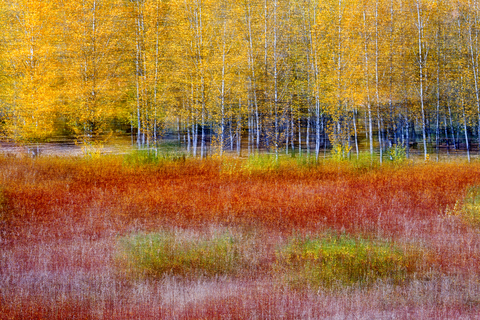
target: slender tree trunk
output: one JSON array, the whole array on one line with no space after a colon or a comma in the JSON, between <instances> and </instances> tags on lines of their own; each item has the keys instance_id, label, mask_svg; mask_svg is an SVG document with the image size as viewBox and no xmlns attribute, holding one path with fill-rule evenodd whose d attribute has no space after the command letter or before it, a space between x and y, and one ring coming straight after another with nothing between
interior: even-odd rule
<instances>
[{"instance_id":1,"label":"slender tree trunk","mask_svg":"<svg viewBox=\"0 0 480 320\"><path fill-rule=\"evenodd\" d=\"M364 36L364 50L365 72L364 70L365 76L365 80L367 99L367 105L368 125L368 129L367 133L368 133L370 152L373 161L373 152L374 154L373 145L373 131L372 120L371 101L370 97L369 78L369 66L368 43L368 37L366 21L366 8L363 12Z\"/></svg>"},{"instance_id":2,"label":"slender tree trunk","mask_svg":"<svg viewBox=\"0 0 480 320\"><path fill-rule=\"evenodd\" d=\"M416 0L417 16L417 20L418 42L418 58L419 74L419 91L421 108L422 124L422 131L424 150L424 159L427 160L428 155L427 148L426 125L425 109L424 100L424 87L426 79L426 75L424 72L424 67L426 63L424 54L423 49L423 44L422 42L424 38L423 31L424 33L424 21L421 16L420 0Z\"/></svg>"},{"instance_id":3,"label":"slender tree trunk","mask_svg":"<svg viewBox=\"0 0 480 320\"><path fill-rule=\"evenodd\" d=\"M265 0L264 5L264 79L265 77L264 84L264 111L267 105L269 105L268 82L268 44L268 34L269 36L268 29L268 4L267 0ZM269 149L269 130L271 130L271 125L265 126L264 128L266 141L265 142L268 151Z\"/></svg>"},{"instance_id":4,"label":"slender tree trunk","mask_svg":"<svg viewBox=\"0 0 480 320\"><path fill-rule=\"evenodd\" d=\"M295 145L294 141L295 135L295 125L293 107L291 103L290 112L290 125L291 131L290 129L291 135L291 145L292 153L296 152L295 151Z\"/></svg>"},{"instance_id":5,"label":"slender tree trunk","mask_svg":"<svg viewBox=\"0 0 480 320\"><path fill-rule=\"evenodd\" d=\"M378 37L379 39L378 26L378 0L376 0L375 5L375 91L377 111L378 123L379 136L380 158L380 165L383 161L383 149L382 128L383 118L381 114L380 106L379 91L379 69L378 71L379 64L378 59L379 61Z\"/></svg>"},{"instance_id":6,"label":"slender tree trunk","mask_svg":"<svg viewBox=\"0 0 480 320\"><path fill-rule=\"evenodd\" d=\"M257 82L255 70L255 57L253 47L253 41L251 21L252 21L252 11L251 4L250 0L246 1L245 15L245 19L248 31L248 61L250 73L249 78L250 84L251 96L253 101L255 117L255 126L256 146L257 152L259 151L261 126L258 104L257 95ZM251 123L253 125L253 119Z\"/></svg>"},{"instance_id":7,"label":"slender tree trunk","mask_svg":"<svg viewBox=\"0 0 480 320\"><path fill-rule=\"evenodd\" d=\"M448 131L447 118L445 114L444 115L444 126L446 142L447 150L447 155L449 155L450 147Z\"/></svg>"},{"instance_id":8,"label":"slender tree trunk","mask_svg":"<svg viewBox=\"0 0 480 320\"><path fill-rule=\"evenodd\" d=\"M187 153L189 154L191 150L191 143L190 126L190 117L187 117L186 131L187 135Z\"/></svg>"},{"instance_id":9,"label":"slender tree trunk","mask_svg":"<svg viewBox=\"0 0 480 320\"><path fill-rule=\"evenodd\" d=\"M286 125L287 125L285 129L285 154L289 155L288 154L288 149L290 145L290 122L287 114Z\"/></svg>"},{"instance_id":10,"label":"slender tree trunk","mask_svg":"<svg viewBox=\"0 0 480 320\"><path fill-rule=\"evenodd\" d=\"M277 0L274 0L273 5L274 30L273 31L274 36L273 41L273 65L274 87L274 115L275 119L274 138L275 152L276 160L278 160L279 146L280 141L279 140L279 127L278 106L279 102L278 91L278 66L277 43L277 35L278 30L277 21Z\"/></svg>"},{"instance_id":11,"label":"slender tree trunk","mask_svg":"<svg viewBox=\"0 0 480 320\"><path fill-rule=\"evenodd\" d=\"M469 163L470 161L470 151L468 135L467 122L466 114L465 110L465 106L464 102L462 102L462 106L464 125L464 129L466 145L467 157Z\"/></svg>"},{"instance_id":12,"label":"slender tree trunk","mask_svg":"<svg viewBox=\"0 0 480 320\"><path fill-rule=\"evenodd\" d=\"M254 153L254 144L255 138L254 125L254 114L253 109L252 102L249 98L247 107L250 112L249 111L247 116L248 130L248 156L249 156Z\"/></svg>"},{"instance_id":13,"label":"slender tree trunk","mask_svg":"<svg viewBox=\"0 0 480 320\"><path fill-rule=\"evenodd\" d=\"M307 121L306 136L306 141L307 157L311 156L310 155L310 109L309 111L309 115L306 120Z\"/></svg>"},{"instance_id":14,"label":"slender tree trunk","mask_svg":"<svg viewBox=\"0 0 480 320\"><path fill-rule=\"evenodd\" d=\"M465 94L464 79L463 75L460 70L459 75L460 73L460 79L461 87L460 91L461 99L462 114L463 118L463 126L465 137L468 162L470 162L470 152L468 135L467 118L465 107Z\"/></svg>"},{"instance_id":15,"label":"slender tree trunk","mask_svg":"<svg viewBox=\"0 0 480 320\"><path fill-rule=\"evenodd\" d=\"M473 10L474 19L473 24L468 27L469 45L470 64L472 71L473 75L474 89L475 97L475 101L477 109L478 131L479 153L480 151L480 97L478 81L478 46L477 48L478 40L478 35L477 14L478 10L477 5L477 1L473 0ZM476 34L472 35L472 29L474 29Z\"/></svg>"},{"instance_id":16,"label":"slender tree trunk","mask_svg":"<svg viewBox=\"0 0 480 320\"><path fill-rule=\"evenodd\" d=\"M405 132L406 136L406 157L409 158L410 158L410 137L409 133L410 129L409 126L410 122L408 117L408 113L406 111L405 113L405 120L406 128Z\"/></svg>"},{"instance_id":17,"label":"slender tree trunk","mask_svg":"<svg viewBox=\"0 0 480 320\"><path fill-rule=\"evenodd\" d=\"M196 120L196 118L192 127L193 143L193 156L195 157L197 156L198 140L198 124Z\"/></svg>"},{"instance_id":18,"label":"slender tree trunk","mask_svg":"<svg viewBox=\"0 0 480 320\"><path fill-rule=\"evenodd\" d=\"M356 119L357 109L355 108L353 112L353 119L354 133L355 147L356 151L357 159L359 158L359 150L358 141L357 130Z\"/></svg>"},{"instance_id":19,"label":"slender tree trunk","mask_svg":"<svg viewBox=\"0 0 480 320\"><path fill-rule=\"evenodd\" d=\"M317 162L318 160L320 148L320 110L319 101L316 101L315 112L316 132L316 137L315 142L316 140L315 149L315 155Z\"/></svg>"},{"instance_id":20,"label":"slender tree trunk","mask_svg":"<svg viewBox=\"0 0 480 320\"><path fill-rule=\"evenodd\" d=\"M154 88L153 99L154 115L153 138L153 142L155 146L155 152L158 153L158 123L157 125L158 118L157 111L158 107L157 94L158 89L159 67L159 37L160 33L159 26L160 25L159 16L160 9L159 6L159 2L157 2L156 9L155 37L155 59L154 82Z\"/></svg>"},{"instance_id":21,"label":"slender tree trunk","mask_svg":"<svg viewBox=\"0 0 480 320\"><path fill-rule=\"evenodd\" d=\"M436 84L436 136L435 140L437 161L439 161L439 149L440 127L440 66L440 54L439 50L440 48L438 45L437 53L438 59L437 57ZM439 41L439 35L437 30L436 39L438 43Z\"/></svg>"},{"instance_id":22,"label":"slender tree trunk","mask_svg":"<svg viewBox=\"0 0 480 320\"><path fill-rule=\"evenodd\" d=\"M223 156L224 143L225 121L225 73L226 63L225 59L226 55L226 15L224 15L223 27L222 42L222 67L221 90L221 119L219 136L220 138L220 156ZM230 135L231 137L231 130Z\"/></svg>"},{"instance_id":23,"label":"slender tree trunk","mask_svg":"<svg viewBox=\"0 0 480 320\"><path fill-rule=\"evenodd\" d=\"M299 155L301 158L302 154L302 133L301 135L302 128L301 123L301 119L302 118L298 117L298 145Z\"/></svg>"},{"instance_id":24,"label":"slender tree trunk","mask_svg":"<svg viewBox=\"0 0 480 320\"><path fill-rule=\"evenodd\" d=\"M452 129L452 139L454 150L457 150L457 146L455 136L455 128L453 122L451 110L450 104L448 102L448 107L449 119L450 125Z\"/></svg>"},{"instance_id":25,"label":"slender tree trunk","mask_svg":"<svg viewBox=\"0 0 480 320\"><path fill-rule=\"evenodd\" d=\"M379 106L377 104L377 114L378 132L379 150L380 153L379 158L380 164L384 163L383 162L383 148L382 129L382 117Z\"/></svg>"},{"instance_id":26,"label":"slender tree trunk","mask_svg":"<svg viewBox=\"0 0 480 320\"><path fill-rule=\"evenodd\" d=\"M139 32L137 27L136 29L136 51L135 66L136 70L135 74L136 94L136 99L137 127L137 147L140 148L141 144L141 133L142 129L141 124L140 98L140 53ZM136 18L138 21L138 17Z\"/></svg>"},{"instance_id":27,"label":"slender tree trunk","mask_svg":"<svg viewBox=\"0 0 480 320\"><path fill-rule=\"evenodd\" d=\"M241 154L241 143L242 119L242 101L240 97L239 100L239 108L237 116L237 123L236 134L237 140L236 144L237 150L237 154L240 158Z\"/></svg>"}]
</instances>

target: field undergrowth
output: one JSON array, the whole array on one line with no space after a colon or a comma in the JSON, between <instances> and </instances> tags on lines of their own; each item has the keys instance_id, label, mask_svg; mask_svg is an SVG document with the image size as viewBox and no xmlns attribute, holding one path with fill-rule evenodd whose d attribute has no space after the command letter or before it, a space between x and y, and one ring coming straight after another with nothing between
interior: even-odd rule
<instances>
[{"instance_id":1,"label":"field undergrowth","mask_svg":"<svg viewBox=\"0 0 480 320\"><path fill-rule=\"evenodd\" d=\"M479 206L480 164L462 162L385 164L381 166L367 158L356 161L329 160L318 163L300 157L279 159L261 156L245 159L231 158L199 160L177 156L153 157L140 155L88 158L34 158L0 157L0 319L270 319L317 319L322 318L369 319L418 318L447 319L474 318L480 313L480 257Z\"/></svg>"}]
</instances>

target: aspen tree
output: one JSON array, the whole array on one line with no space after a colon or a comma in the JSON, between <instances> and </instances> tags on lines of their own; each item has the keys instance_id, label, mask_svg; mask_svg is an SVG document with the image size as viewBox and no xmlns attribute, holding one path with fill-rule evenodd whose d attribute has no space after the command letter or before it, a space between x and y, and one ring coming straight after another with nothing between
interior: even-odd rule
<instances>
[{"instance_id":1,"label":"aspen tree","mask_svg":"<svg viewBox=\"0 0 480 320\"><path fill-rule=\"evenodd\" d=\"M412 64L409 60L411 49L411 42L413 29L410 25L410 21L407 20L408 16L406 13L406 4L404 0L390 0L388 9L390 18L388 30L388 42L387 47L389 48L388 57L388 97L389 105L395 107L394 111L397 134L394 140L398 144L400 139L402 144L408 151L409 147L409 113L414 110L409 110L409 101L408 97L411 93L411 81L408 79L412 77Z\"/></svg>"},{"instance_id":2,"label":"aspen tree","mask_svg":"<svg viewBox=\"0 0 480 320\"><path fill-rule=\"evenodd\" d=\"M316 52L315 67L316 73L328 75L323 81L316 80L318 86L323 86L316 91L322 94L322 99L316 100L317 134L317 140L319 140L319 116L321 103L325 103L326 111L331 118L330 135L330 140L336 149L340 151L343 157L348 147L350 133L347 112L349 106L356 98L352 96L353 92L351 86L357 84L357 79L351 79L359 72L355 67L358 58L356 45L354 39L352 22L354 22L356 9L354 1L345 0L331 1L323 2L320 9L319 20L316 25L317 36L315 43ZM317 143L316 156L318 158L319 147Z\"/></svg>"},{"instance_id":3,"label":"aspen tree","mask_svg":"<svg viewBox=\"0 0 480 320\"><path fill-rule=\"evenodd\" d=\"M65 1L65 29L63 36L65 59L62 66L64 79L68 84L65 89L63 98L68 105L67 115L72 129L85 143L90 144L91 140L109 129L109 123L114 119L122 119L126 117L122 104L125 98L127 72L122 53L125 44L122 38L124 22L124 12L121 2L114 0L85 0L80 2L72 1Z\"/></svg>"},{"instance_id":4,"label":"aspen tree","mask_svg":"<svg viewBox=\"0 0 480 320\"><path fill-rule=\"evenodd\" d=\"M57 71L58 65L58 59L55 48L57 41L57 36L55 32L57 20L55 15L57 8L54 2L50 1L41 2L29 0L11 0L3 3L6 22L6 32L3 37L4 78L9 80L7 84L9 88L4 90L4 115L5 123L4 127L7 137L19 142L31 142L45 139L53 134L55 126L56 112L59 92L57 87L59 80Z\"/></svg>"},{"instance_id":5,"label":"aspen tree","mask_svg":"<svg viewBox=\"0 0 480 320\"><path fill-rule=\"evenodd\" d=\"M414 0L413 5L414 22L417 32L417 41L416 62L418 69L418 89L419 101L421 109L422 133L424 152L424 159L427 160L428 155L427 146L426 123L426 99L428 80L427 68L429 67L429 50L431 46L427 27L430 27L429 23L430 15L429 17L430 9L429 7L430 3L424 0Z\"/></svg>"},{"instance_id":6,"label":"aspen tree","mask_svg":"<svg viewBox=\"0 0 480 320\"><path fill-rule=\"evenodd\" d=\"M261 121L260 116L259 103L257 95L258 79L257 75L258 45L259 32L257 31L259 19L259 17L254 16L258 10L260 3L253 0L244 0L243 4L244 8L245 34L247 41L248 74L249 88L249 99L252 103L254 116L251 121L254 122L255 138L255 147L257 152L259 152L261 131Z\"/></svg>"},{"instance_id":7,"label":"aspen tree","mask_svg":"<svg viewBox=\"0 0 480 320\"><path fill-rule=\"evenodd\" d=\"M439 159L440 132L441 118L440 110L443 102L443 97L447 88L445 73L447 66L444 37L447 29L447 23L444 19L447 15L448 8L445 1L439 1L437 14L434 16L436 29L434 34L435 50L433 59L435 63L435 72L434 70L435 82L435 139L437 158L437 162ZM446 120L445 122L445 129L447 129ZM448 140L447 141L447 153L448 151ZM446 135L446 138L448 138L448 131Z\"/></svg>"},{"instance_id":8,"label":"aspen tree","mask_svg":"<svg viewBox=\"0 0 480 320\"><path fill-rule=\"evenodd\" d=\"M164 125L166 112L163 107L167 100L167 91L168 62L166 56L169 32L165 26L165 21L167 13L167 5L161 0L142 0L138 1L129 1L128 15L130 24L129 29L132 33L130 44L132 48L135 73L135 99L134 106L137 128L137 146L149 146L153 143L156 147Z\"/></svg>"},{"instance_id":9,"label":"aspen tree","mask_svg":"<svg viewBox=\"0 0 480 320\"><path fill-rule=\"evenodd\" d=\"M479 57L480 53L479 42L479 5L477 0L468 0L466 6L467 4L466 28L468 36L466 37L467 43L469 60L469 66L471 71L471 75L473 86L474 100L477 112L477 133L479 145L479 152L480 150L480 107L479 68Z\"/></svg>"},{"instance_id":10,"label":"aspen tree","mask_svg":"<svg viewBox=\"0 0 480 320\"><path fill-rule=\"evenodd\" d=\"M379 31L379 26L378 7L379 3L378 0L375 0L374 19L374 32L375 64L375 101L377 109L377 118L379 146L380 156L379 155L380 164L382 164L383 158L383 143L382 134L383 120L382 115L380 109L380 96L379 88L380 84L379 73L380 54L379 49L379 40L380 36Z\"/></svg>"},{"instance_id":11,"label":"aspen tree","mask_svg":"<svg viewBox=\"0 0 480 320\"><path fill-rule=\"evenodd\" d=\"M302 124L307 123L307 130L305 138L309 141L309 132L311 116L312 102L312 96L314 93L314 72L311 61L313 48L312 45L312 39L314 35L313 27L316 13L316 3L305 0L301 0L293 3L289 16L290 20L288 34L289 34L288 49L289 56L287 64L290 70L289 103L290 108L287 113L290 118L287 127L290 133L285 136L290 139L292 151L295 149L295 140L297 140L297 149L300 156L302 155L302 146L303 140L302 135L303 129Z\"/></svg>"},{"instance_id":12,"label":"aspen tree","mask_svg":"<svg viewBox=\"0 0 480 320\"><path fill-rule=\"evenodd\" d=\"M341 20L343 13L341 6L342 2L330 1L332 2L320 4L318 17L314 12L314 19L315 37L311 40L312 46L310 51L312 68L314 76L313 94L315 101L315 105L314 109L316 129L315 157L318 160L320 146L320 124L321 114L324 108L331 115L336 113L338 100L332 102L331 94L336 91L334 82L337 78L335 72L335 66L341 66L341 57L340 52L337 52L338 57L335 57L335 49L340 49L342 46L337 46L335 42L341 43L341 34L336 32L341 29L341 24L337 25ZM337 82L337 85L341 83Z\"/></svg>"},{"instance_id":13,"label":"aspen tree","mask_svg":"<svg viewBox=\"0 0 480 320\"><path fill-rule=\"evenodd\" d=\"M468 72L472 70L472 49L470 46L470 32L468 24L470 22L468 17L470 13L469 8L459 5L459 15L455 22L456 22L455 31L456 44L455 65L457 73L456 76L456 82L454 84L457 94L457 105L462 116L463 128L468 161L470 161L470 143L468 135L468 128L473 115L473 113L469 106L474 105L476 100L475 87L474 87L473 97L470 97L471 88L469 88L469 83L474 83L475 79L470 79L475 76L475 72Z\"/></svg>"},{"instance_id":14,"label":"aspen tree","mask_svg":"<svg viewBox=\"0 0 480 320\"><path fill-rule=\"evenodd\" d=\"M278 0L273 0L273 50L273 70L274 94L273 92L274 100L274 133L273 142L275 146L275 156L278 161L278 156L280 144L279 121L279 59L278 44L279 40L278 19Z\"/></svg>"},{"instance_id":15,"label":"aspen tree","mask_svg":"<svg viewBox=\"0 0 480 320\"><path fill-rule=\"evenodd\" d=\"M200 145L200 158L206 157L206 129L208 122L210 104L215 102L212 98L211 68L212 51L214 47L212 44L215 34L212 29L213 25L212 21L214 17L213 10L214 2L207 0L186 0L182 1L178 0L175 4L175 9L171 11L175 13L176 25L180 36L175 39L175 44L177 51L176 55L179 59L177 67L186 73L180 74L182 86L187 86L190 98L188 103L191 111L191 125L194 141L193 154L196 155L197 130L199 125L201 130Z\"/></svg>"},{"instance_id":16,"label":"aspen tree","mask_svg":"<svg viewBox=\"0 0 480 320\"><path fill-rule=\"evenodd\" d=\"M6 115L9 106L7 101L9 97L11 85L11 79L9 76L7 68L8 63L7 60L7 48L8 34L7 30L8 26L7 21L7 3L3 1L0 5L0 30L4 30L5 32L0 33L0 121L6 121Z\"/></svg>"},{"instance_id":17,"label":"aspen tree","mask_svg":"<svg viewBox=\"0 0 480 320\"><path fill-rule=\"evenodd\" d=\"M234 13L232 5L228 0L224 0L217 3L215 10L218 21L212 22L216 25L215 29L216 39L212 44L215 49L213 53L212 61L210 65L212 82L216 88L216 98L211 107L217 133L217 147L219 155L222 156L226 145L227 127L228 127L230 149L232 150L234 144L232 128L233 124L234 109L233 104L240 105L243 97L239 96L238 104L233 95L233 88L235 83L243 80L238 81L239 75L236 71L237 67L237 62L235 58L241 56L238 42L236 38L238 34L233 18ZM237 108L238 115L241 115L241 109Z\"/></svg>"},{"instance_id":18,"label":"aspen tree","mask_svg":"<svg viewBox=\"0 0 480 320\"><path fill-rule=\"evenodd\" d=\"M273 150L277 158L280 149L284 146L286 131L288 100L289 95L288 93L291 77L290 67L287 62L290 56L288 49L288 35L289 3L283 3L275 0L271 2L265 1L264 3L262 20L264 29L263 32L263 71L260 83L263 94L261 111L263 112L263 133L265 137L265 144L268 150Z\"/></svg>"},{"instance_id":19,"label":"aspen tree","mask_svg":"<svg viewBox=\"0 0 480 320\"><path fill-rule=\"evenodd\" d=\"M382 42L383 34L381 33L383 29L380 24L381 20L379 17L380 5L378 0L375 0L374 15L374 32L375 64L375 102L377 109L378 140L380 152L380 164L382 164L383 160L384 138L383 140L384 117L382 110L381 105L384 100L380 95L384 93L383 86L383 79L380 79L381 75L386 73L382 70L385 66L385 61L384 56L385 50L383 50L381 42ZM380 14L384 15L382 11Z\"/></svg>"},{"instance_id":20,"label":"aspen tree","mask_svg":"<svg viewBox=\"0 0 480 320\"><path fill-rule=\"evenodd\" d=\"M320 10L316 2L305 0L300 2L301 28L300 33L301 43L300 47L303 52L304 76L306 82L305 87L305 118L306 125L305 136L305 146L308 157L310 154L310 127L312 111L312 95L316 101L319 101L320 95L321 84L325 80L320 78L327 76L319 72L320 52L317 52L317 48L322 48L324 30L321 25L317 25L317 14ZM301 138L301 120L299 120L299 153L301 154L302 139ZM318 129L319 127L318 123L320 119L320 110L319 108L314 111L318 111L316 119ZM316 144L319 144L319 138L320 132L317 128L316 136ZM320 106L317 102L316 106Z\"/></svg>"},{"instance_id":21,"label":"aspen tree","mask_svg":"<svg viewBox=\"0 0 480 320\"><path fill-rule=\"evenodd\" d=\"M241 151L242 133L247 127L249 153L264 147L278 155L284 147L286 153L314 149L316 160L328 141L344 156L353 146L358 154L363 136L372 157L378 143L381 162L385 148L401 141L409 152L410 143L422 139L424 159L428 157L427 146L435 141L437 154L443 137L456 149L465 142L469 153L472 146L470 132L480 141L480 117L478 21L478 0L384 0L323 0L318 2L307 0L242 0L238 3L228 0L68 0L56 1L7 0L1 3L2 23L0 62L0 101L4 135L18 141L37 141L53 135L63 120L69 129L87 143L116 126L130 121L138 146L156 146L165 127L170 126L185 143L188 151L203 158L207 155L209 135L221 154L227 149Z\"/></svg>"},{"instance_id":22,"label":"aspen tree","mask_svg":"<svg viewBox=\"0 0 480 320\"><path fill-rule=\"evenodd\" d=\"M366 7L372 2L368 1L364 1L363 6L363 10L362 14L363 20L363 28L362 32L364 56L364 73L365 91L366 99L365 103L367 108L366 109L368 117L368 129L369 145L370 153L373 160L373 134L371 98L370 84L371 80L370 59L370 52L371 30L370 23L367 23L367 17L370 13L370 8ZM368 19L369 21L372 19Z\"/></svg>"},{"instance_id":23,"label":"aspen tree","mask_svg":"<svg viewBox=\"0 0 480 320\"><path fill-rule=\"evenodd\" d=\"M400 30L399 39L399 44L396 49L399 58L398 67L399 68L398 77L400 84L399 100L401 101L404 124L404 135L407 159L410 157L410 144L415 135L412 135L415 129L412 121L416 116L412 101L417 94L415 91L415 84L411 82L416 76L415 56L412 56L412 48L416 48L416 31L412 23L412 19L409 13L409 3L406 1L400 0L397 7L400 13L400 17L398 20L398 30Z\"/></svg>"}]
</instances>

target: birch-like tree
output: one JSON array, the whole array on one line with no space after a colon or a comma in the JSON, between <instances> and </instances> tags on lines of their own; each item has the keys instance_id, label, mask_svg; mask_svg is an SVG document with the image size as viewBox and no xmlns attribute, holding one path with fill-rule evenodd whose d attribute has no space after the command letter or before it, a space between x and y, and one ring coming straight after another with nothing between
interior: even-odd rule
<instances>
[{"instance_id":1,"label":"birch-like tree","mask_svg":"<svg viewBox=\"0 0 480 320\"><path fill-rule=\"evenodd\" d=\"M56 54L56 45L58 41L58 36L56 29L58 21L56 16L57 8L56 4L51 1L41 2L29 0L9 0L2 4L6 27L3 30L2 74L3 94L2 101L4 125L3 129L7 137L19 142L32 142L47 138L54 133L56 116L58 108L58 95L61 81L58 76L59 58Z\"/></svg>"},{"instance_id":2,"label":"birch-like tree","mask_svg":"<svg viewBox=\"0 0 480 320\"><path fill-rule=\"evenodd\" d=\"M65 111L70 126L78 138L88 144L95 138L109 130L112 120L125 118L125 98L127 82L126 45L123 35L126 18L123 4L115 0L85 0L83 1L65 1L63 9L64 23L63 21L62 57L63 78L66 84L63 91L63 100L66 106Z\"/></svg>"}]
</instances>

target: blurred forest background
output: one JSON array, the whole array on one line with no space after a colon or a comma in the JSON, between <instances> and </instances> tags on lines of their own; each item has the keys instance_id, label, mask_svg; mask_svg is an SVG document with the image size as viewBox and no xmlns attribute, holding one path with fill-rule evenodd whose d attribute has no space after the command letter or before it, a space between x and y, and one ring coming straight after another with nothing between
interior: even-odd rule
<instances>
[{"instance_id":1,"label":"blurred forest background","mask_svg":"<svg viewBox=\"0 0 480 320\"><path fill-rule=\"evenodd\" d=\"M477 150L480 138L479 39L480 9L477 0L284 0L82 0L5 0L0 3L0 126L2 138L19 143L42 142L59 136L73 138L86 145L105 138L110 134L130 134L134 145L145 148L155 147L166 133L175 134L190 154L201 157L227 152L250 153L266 150L273 153L310 154L317 157L327 148L342 157L362 151L383 155L393 148L408 154L413 146L426 158L440 150L465 150L468 157Z\"/></svg>"}]
</instances>

